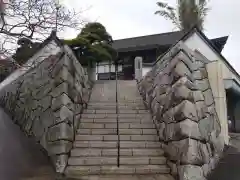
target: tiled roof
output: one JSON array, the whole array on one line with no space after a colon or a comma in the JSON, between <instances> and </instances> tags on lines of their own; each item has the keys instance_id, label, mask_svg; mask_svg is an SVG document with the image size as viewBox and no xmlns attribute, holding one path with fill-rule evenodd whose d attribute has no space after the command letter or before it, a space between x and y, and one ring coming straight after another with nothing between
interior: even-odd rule
<instances>
[{"instance_id":1,"label":"tiled roof","mask_svg":"<svg viewBox=\"0 0 240 180\"><path fill-rule=\"evenodd\" d=\"M129 38L117 40L114 40L113 44L114 50L115 48L118 52L131 51L132 51L140 49L147 49L159 46L170 46L176 43L184 36L184 32L180 31L174 31L176 32L171 32L159 34L156 34L144 36ZM219 53L221 52L228 38L229 37L226 36L222 37L210 40L212 41Z\"/></svg>"}]
</instances>

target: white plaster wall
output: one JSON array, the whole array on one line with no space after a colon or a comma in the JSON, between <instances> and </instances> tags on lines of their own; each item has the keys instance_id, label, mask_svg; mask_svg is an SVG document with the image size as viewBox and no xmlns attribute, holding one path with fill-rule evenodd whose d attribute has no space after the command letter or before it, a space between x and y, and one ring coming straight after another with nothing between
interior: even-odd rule
<instances>
[{"instance_id":1,"label":"white plaster wall","mask_svg":"<svg viewBox=\"0 0 240 180\"><path fill-rule=\"evenodd\" d=\"M142 67L142 76L145 76L152 68L153 67Z\"/></svg>"},{"instance_id":2,"label":"white plaster wall","mask_svg":"<svg viewBox=\"0 0 240 180\"><path fill-rule=\"evenodd\" d=\"M218 65L221 67L222 75L221 77L224 79L234 79L238 82L240 83L240 79L236 76L236 74L232 72L228 66L220 56L216 53L215 53L213 49L209 47L205 41L196 33L193 34L193 35L188 38L188 39L184 41L184 44L188 46L188 48L189 48L194 51L195 50L197 50L209 60L212 61L219 61L220 64Z\"/></svg>"},{"instance_id":3,"label":"white plaster wall","mask_svg":"<svg viewBox=\"0 0 240 180\"><path fill-rule=\"evenodd\" d=\"M197 50L203 54L208 60L212 61L219 60L219 55L212 50L204 41L197 33L193 33L195 34L192 34L189 38L184 41L184 44L188 46L188 48L189 48L194 51L195 50Z\"/></svg>"},{"instance_id":4,"label":"white plaster wall","mask_svg":"<svg viewBox=\"0 0 240 180\"><path fill-rule=\"evenodd\" d=\"M197 50L209 60L212 61L219 61L220 64L219 65L221 68L222 74L222 78L225 79L234 79L238 82L240 83L240 79L232 72L228 66L220 56L211 48L209 46L205 41L205 40L200 37L197 33L194 33L194 34L184 41L184 44L188 46L188 48L189 48L194 51L195 50Z\"/></svg>"},{"instance_id":5,"label":"white plaster wall","mask_svg":"<svg viewBox=\"0 0 240 180\"><path fill-rule=\"evenodd\" d=\"M237 75L232 72L226 65L223 61L219 61L219 63L220 63L223 75L223 78L226 79L235 79L240 85L240 80L237 76Z\"/></svg>"},{"instance_id":6,"label":"white plaster wall","mask_svg":"<svg viewBox=\"0 0 240 180\"><path fill-rule=\"evenodd\" d=\"M218 115L221 126L221 136L223 136L225 144L228 144L229 142L228 130L227 115L227 107L226 94L223 81L224 77L223 66L221 65L223 65L222 61L214 61L206 65L207 66L208 76L210 84L213 94L215 103L215 107Z\"/></svg>"}]
</instances>

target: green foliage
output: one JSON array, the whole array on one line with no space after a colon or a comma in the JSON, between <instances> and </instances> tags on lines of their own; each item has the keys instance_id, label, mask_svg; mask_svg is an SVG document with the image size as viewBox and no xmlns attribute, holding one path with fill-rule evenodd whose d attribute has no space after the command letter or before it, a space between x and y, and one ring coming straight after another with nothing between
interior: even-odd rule
<instances>
[{"instance_id":1,"label":"green foliage","mask_svg":"<svg viewBox=\"0 0 240 180\"><path fill-rule=\"evenodd\" d=\"M197 3L196 0L179 0L177 5L177 9L171 6L166 3L161 2L157 2L158 7L159 5L160 10L156 11L155 14L158 14L168 20L171 20L174 25L181 30L187 31L196 25L202 31L205 18L206 17L209 10L207 6L207 4L208 0L199 0Z\"/></svg>"},{"instance_id":2,"label":"green foliage","mask_svg":"<svg viewBox=\"0 0 240 180\"><path fill-rule=\"evenodd\" d=\"M113 41L111 35L107 32L105 28L102 24L95 22L93 23L88 23L81 31L76 38L75 38L71 40L64 40L64 42L70 46L74 51L79 59L80 63L84 65L89 63L89 61L93 62L98 62L103 61L105 60L110 61L115 59L117 55L116 51L111 46Z\"/></svg>"},{"instance_id":3,"label":"green foliage","mask_svg":"<svg viewBox=\"0 0 240 180\"><path fill-rule=\"evenodd\" d=\"M100 23L96 22L92 23L88 23L85 27L84 26L80 33L77 37L83 37L89 40L90 42L90 43L106 41L108 43L112 43L113 41L111 35L107 32L105 27Z\"/></svg>"},{"instance_id":4,"label":"green foliage","mask_svg":"<svg viewBox=\"0 0 240 180\"><path fill-rule=\"evenodd\" d=\"M82 47L86 46L90 46L90 44L89 40L86 39L82 37L80 37L70 40L64 40L64 43L72 47L80 47L78 46Z\"/></svg>"}]
</instances>

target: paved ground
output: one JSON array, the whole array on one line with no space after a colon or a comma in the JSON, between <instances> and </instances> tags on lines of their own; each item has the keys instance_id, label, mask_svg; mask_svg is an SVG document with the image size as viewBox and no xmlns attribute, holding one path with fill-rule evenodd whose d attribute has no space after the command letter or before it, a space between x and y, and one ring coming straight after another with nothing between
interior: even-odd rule
<instances>
[{"instance_id":1,"label":"paved ground","mask_svg":"<svg viewBox=\"0 0 240 180\"><path fill-rule=\"evenodd\" d=\"M27 179L35 176L42 177L44 176L44 180L48 180L47 178L53 178L53 170L49 163L48 159L45 154L41 151L39 146L32 139L25 136L18 127L18 126L14 124L8 115L0 108L0 180L14 180ZM43 180L43 179L34 179L37 180Z\"/></svg>"},{"instance_id":2,"label":"paved ground","mask_svg":"<svg viewBox=\"0 0 240 180\"><path fill-rule=\"evenodd\" d=\"M237 149L233 147L229 147L225 152L223 157L215 169L209 177L208 180L240 180L240 153Z\"/></svg>"},{"instance_id":3,"label":"paved ground","mask_svg":"<svg viewBox=\"0 0 240 180\"><path fill-rule=\"evenodd\" d=\"M152 175L154 176L144 175L135 176L127 175L120 175L118 176L89 176L83 177L80 179L65 179L68 180L173 180L175 179L171 179L173 178L167 175Z\"/></svg>"}]
</instances>

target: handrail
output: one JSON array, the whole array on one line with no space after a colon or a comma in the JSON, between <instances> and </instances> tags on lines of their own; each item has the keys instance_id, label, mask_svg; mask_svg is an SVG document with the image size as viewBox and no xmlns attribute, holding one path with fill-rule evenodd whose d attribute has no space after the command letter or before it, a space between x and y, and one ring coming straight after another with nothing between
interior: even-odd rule
<instances>
[{"instance_id":1,"label":"handrail","mask_svg":"<svg viewBox=\"0 0 240 180\"><path fill-rule=\"evenodd\" d=\"M118 64L116 59L115 66L115 74L116 78L115 76L116 88L116 112L117 128L117 137L118 135L117 144L117 152L118 150L117 157L117 165L119 168L120 162L119 163L120 159L120 143L119 128L119 120L118 116L119 112L118 105Z\"/></svg>"}]
</instances>

